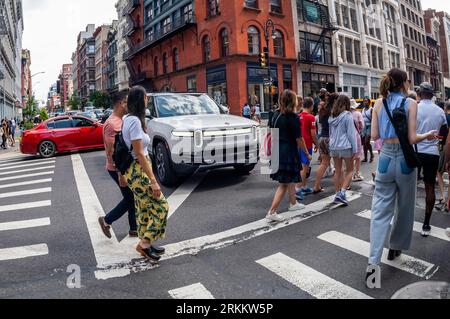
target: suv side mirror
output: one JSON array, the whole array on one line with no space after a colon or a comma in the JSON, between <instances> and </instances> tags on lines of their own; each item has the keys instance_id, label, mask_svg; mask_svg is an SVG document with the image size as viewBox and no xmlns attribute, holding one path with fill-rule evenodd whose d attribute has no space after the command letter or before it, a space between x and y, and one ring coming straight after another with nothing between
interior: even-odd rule
<instances>
[{"instance_id":1,"label":"suv side mirror","mask_svg":"<svg viewBox=\"0 0 450 319\"><path fill-rule=\"evenodd\" d=\"M149 119L153 119L153 116L152 116L150 111L147 107L146 112L146 118Z\"/></svg>"}]
</instances>

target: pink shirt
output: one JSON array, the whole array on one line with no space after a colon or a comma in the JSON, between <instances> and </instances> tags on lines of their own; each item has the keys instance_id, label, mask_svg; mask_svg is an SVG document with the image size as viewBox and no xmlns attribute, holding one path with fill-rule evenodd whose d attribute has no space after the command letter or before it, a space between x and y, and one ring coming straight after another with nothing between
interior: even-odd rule
<instances>
[{"instance_id":1,"label":"pink shirt","mask_svg":"<svg viewBox=\"0 0 450 319\"><path fill-rule=\"evenodd\" d=\"M116 134L120 132L122 129L122 123L123 123L122 119L117 116L113 114L112 114L106 122L104 126L104 140L105 146L110 143L114 144ZM107 156L106 169L109 171L117 171L113 161L112 156Z\"/></svg>"}]
</instances>

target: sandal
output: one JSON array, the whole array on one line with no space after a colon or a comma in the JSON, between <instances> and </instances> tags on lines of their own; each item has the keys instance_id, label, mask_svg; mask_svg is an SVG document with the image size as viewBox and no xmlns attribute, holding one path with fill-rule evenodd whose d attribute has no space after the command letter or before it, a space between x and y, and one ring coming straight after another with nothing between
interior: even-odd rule
<instances>
[{"instance_id":1,"label":"sandal","mask_svg":"<svg viewBox=\"0 0 450 319\"><path fill-rule=\"evenodd\" d=\"M315 190L314 189L313 194L316 195L320 193L325 192L325 189L321 188L317 191Z\"/></svg>"},{"instance_id":2,"label":"sandal","mask_svg":"<svg viewBox=\"0 0 450 319\"><path fill-rule=\"evenodd\" d=\"M435 205L435 209L439 211L441 211L445 209L445 199L439 199Z\"/></svg>"}]
</instances>

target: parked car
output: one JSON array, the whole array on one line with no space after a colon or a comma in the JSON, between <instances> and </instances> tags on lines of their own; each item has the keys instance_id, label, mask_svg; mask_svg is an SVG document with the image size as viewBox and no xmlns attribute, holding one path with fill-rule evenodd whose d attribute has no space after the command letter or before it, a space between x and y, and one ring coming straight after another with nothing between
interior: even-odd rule
<instances>
[{"instance_id":1,"label":"parked car","mask_svg":"<svg viewBox=\"0 0 450 319\"><path fill-rule=\"evenodd\" d=\"M104 147L103 136L103 125L90 119L79 116L70 117L65 116L50 119L40 124L33 129L22 132L22 137L20 141L20 151L24 154L29 154L34 155L38 154L42 157L47 158L52 157L57 153L89 149L100 149Z\"/></svg>"},{"instance_id":2,"label":"parked car","mask_svg":"<svg viewBox=\"0 0 450 319\"><path fill-rule=\"evenodd\" d=\"M88 118L95 121L98 121L97 115L93 112L82 112L84 113L79 113L76 115L83 117Z\"/></svg>"},{"instance_id":3,"label":"parked car","mask_svg":"<svg viewBox=\"0 0 450 319\"><path fill-rule=\"evenodd\" d=\"M93 106L88 106L84 108L84 112L93 112L95 109L95 107Z\"/></svg>"},{"instance_id":4,"label":"parked car","mask_svg":"<svg viewBox=\"0 0 450 319\"><path fill-rule=\"evenodd\" d=\"M105 110L102 118L101 121L102 124L105 124L109 117L112 115L113 111L110 107L109 109Z\"/></svg>"},{"instance_id":5,"label":"parked car","mask_svg":"<svg viewBox=\"0 0 450 319\"><path fill-rule=\"evenodd\" d=\"M149 133L151 141L149 149L158 179L164 185L169 186L175 184L183 176L191 174L200 167L210 169L222 167L234 167L240 174L247 174L253 170L259 160L259 126L257 122L236 116L227 115L225 110L206 94L176 93L155 93L148 95L149 101L147 114ZM179 150L183 142L193 146L187 149ZM227 156L214 156L219 153Z\"/></svg>"},{"instance_id":6,"label":"parked car","mask_svg":"<svg viewBox=\"0 0 450 319\"><path fill-rule=\"evenodd\" d=\"M93 111L97 117L98 120L101 120L104 114L104 110L100 109L96 109Z\"/></svg>"}]
</instances>

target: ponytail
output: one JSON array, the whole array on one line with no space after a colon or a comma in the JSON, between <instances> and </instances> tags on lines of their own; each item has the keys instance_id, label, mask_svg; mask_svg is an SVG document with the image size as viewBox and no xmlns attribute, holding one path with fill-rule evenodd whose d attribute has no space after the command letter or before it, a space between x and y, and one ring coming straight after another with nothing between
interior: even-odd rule
<instances>
[{"instance_id":1,"label":"ponytail","mask_svg":"<svg viewBox=\"0 0 450 319\"><path fill-rule=\"evenodd\" d=\"M380 85L380 93L384 98L388 98L389 93L398 92L403 91L404 83L408 80L408 76L406 72L397 68L393 68L383 78Z\"/></svg>"}]
</instances>

